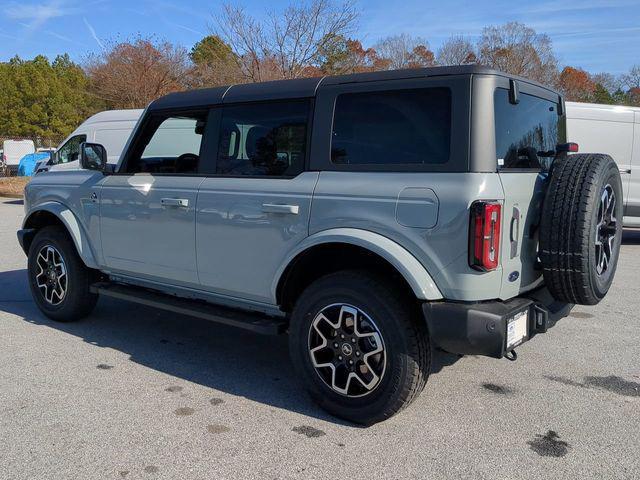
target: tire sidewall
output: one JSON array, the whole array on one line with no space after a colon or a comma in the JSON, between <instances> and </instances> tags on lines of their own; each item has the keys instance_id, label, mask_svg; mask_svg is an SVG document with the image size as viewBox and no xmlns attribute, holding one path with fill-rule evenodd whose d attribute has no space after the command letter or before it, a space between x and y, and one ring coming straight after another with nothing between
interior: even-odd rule
<instances>
[{"instance_id":1,"label":"tire sidewall","mask_svg":"<svg viewBox=\"0 0 640 480\"><path fill-rule=\"evenodd\" d=\"M396 403L402 392L401 386L409 371L408 337L397 316L406 314L406 310L398 311L386 303L381 301L360 285L343 283L330 286L319 281L316 286L303 293L293 311L290 330L290 353L294 369L315 401L322 407L338 416L351 419L357 418L368 419L374 418L390 404ZM336 392L326 385L316 371L311 361L308 345L309 332L314 318L324 307L337 303L347 304L359 308L371 318L377 327L384 343L386 360L385 370L381 381L372 392L360 397L351 398ZM369 423L369 421L360 421L360 423Z\"/></svg>"},{"instance_id":2,"label":"tire sidewall","mask_svg":"<svg viewBox=\"0 0 640 480\"><path fill-rule=\"evenodd\" d=\"M59 321L67 321L74 320L83 315L85 307L94 303L97 296L89 292L86 272L86 268L75 251L75 246L66 233L59 228L53 227L46 227L37 233L29 249L28 260L28 280L32 295L40 310L52 319ZM57 249L65 263L67 278L67 289L63 301L57 305L53 305L46 301L36 281L37 264L36 260L39 252L45 245L50 245Z\"/></svg>"}]
</instances>

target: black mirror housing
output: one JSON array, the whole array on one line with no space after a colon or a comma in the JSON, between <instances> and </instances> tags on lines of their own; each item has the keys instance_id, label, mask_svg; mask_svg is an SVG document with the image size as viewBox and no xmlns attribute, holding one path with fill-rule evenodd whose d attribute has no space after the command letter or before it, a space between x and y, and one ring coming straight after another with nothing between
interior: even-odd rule
<instances>
[{"instance_id":1,"label":"black mirror housing","mask_svg":"<svg viewBox=\"0 0 640 480\"><path fill-rule=\"evenodd\" d=\"M80 144L80 164L81 168L90 170L105 171L107 164L107 156L106 149L100 144L84 142Z\"/></svg>"}]
</instances>

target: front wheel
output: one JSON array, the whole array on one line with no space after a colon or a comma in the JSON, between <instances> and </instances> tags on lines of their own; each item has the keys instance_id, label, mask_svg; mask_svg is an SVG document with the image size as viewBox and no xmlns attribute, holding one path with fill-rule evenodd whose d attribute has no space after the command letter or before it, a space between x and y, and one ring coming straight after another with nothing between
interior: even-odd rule
<instances>
[{"instance_id":1,"label":"front wheel","mask_svg":"<svg viewBox=\"0 0 640 480\"><path fill-rule=\"evenodd\" d=\"M362 424L372 424L388 418L411 403L423 389L429 374L431 354L428 336L424 320L417 316L414 302L378 276L358 271L346 271L328 275L312 283L297 301L292 314L289 337L291 358L295 369L313 399L323 408L335 416Z\"/></svg>"},{"instance_id":2,"label":"front wheel","mask_svg":"<svg viewBox=\"0 0 640 480\"><path fill-rule=\"evenodd\" d=\"M38 307L45 315L54 320L62 322L68 322L77 320L89 314L95 306L98 296L90 291L92 271L86 267L77 253L74 244L67 233L62 227L50 226L42 229L36 234L29 249L28 260L28 268L29 282L32 295Z\"/></svg>"}]
</instances>

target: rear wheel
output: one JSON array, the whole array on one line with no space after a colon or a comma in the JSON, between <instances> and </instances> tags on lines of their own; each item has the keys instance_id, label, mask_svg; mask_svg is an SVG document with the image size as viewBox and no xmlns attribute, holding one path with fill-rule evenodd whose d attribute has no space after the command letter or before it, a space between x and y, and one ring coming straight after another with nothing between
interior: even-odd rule
<instances>
[{"instance_id":1,"label":"rear wheel","mask_svg":"<svg viewBox=\"0 0 640 480\"><path fill-rule=\"evenodd\" d=\"M38 307L45 315L54 320L64 322L74 321L84 317L92 311L97 301L98 295L91 293L90 288L93 271L85 266L76 251L75 246L65 230L61 227L55 226L50 226L39 230L29 248L28 261L29 282L32 295Z\"/></svg>"},{"instance_id":2,"label":"rear wheel","mask_svg":"<svg viewBox=\"0 0 640 480\"><path fill-rule=\"evenodd\" d=\"M623 204L622 187L618 167L610 156L601 154L582 154L569 156L554 165L544 203L540 231L540 247L545 283L556 299L575 304L594 305L604 298L613 280L618 259L622 233Z\"/></svg>"},{"instance_id":3,"label":"rear wheel","mask_svg":"<svg viewBox=\"0 0 640 480\"><path fill-rule=\"evenodd\" d=\"M293 310L290 329L290 351L294 367L312 398L322 407L334 415L360 424L371 424L388 418L411 403L424 387L429 373L430 363L429 339L424 321L416 315L413 302L380 277L357 271L347 271L328 275L314 282L302 293Z\"/></svg>"}]
</instances>

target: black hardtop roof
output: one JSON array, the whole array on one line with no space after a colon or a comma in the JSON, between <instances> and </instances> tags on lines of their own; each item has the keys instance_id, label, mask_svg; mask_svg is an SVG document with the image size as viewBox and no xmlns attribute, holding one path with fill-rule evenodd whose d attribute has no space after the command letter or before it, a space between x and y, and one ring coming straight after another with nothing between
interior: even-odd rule
<instances>
[{"instance_id":1,"label":"black hardtop roof","mask_svg":"<svg viewBox=\"0 0 640 480\"><path fill-rule=\"evenodd\" d=\"M408 79L426 77L481 74L486 75L494 75L511 78L538 86L555 93L556 91L537 82L478 65L419 68L371 72L332 76L271 81L257 83L237 84L228 86L193 90L168 94L152 102L149 106L148 110L159 110L181 108L187 108L216 105L226 103L235 103L251 101L266 101L282 99L307 98L314 97L319 86L379 81Z\"/></svg>"}]
</instances>

